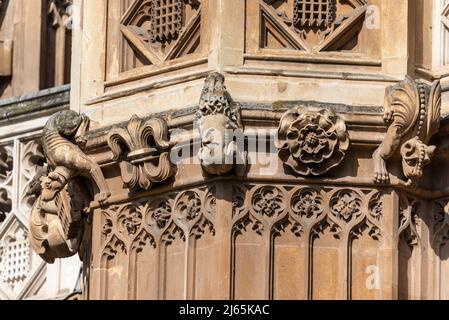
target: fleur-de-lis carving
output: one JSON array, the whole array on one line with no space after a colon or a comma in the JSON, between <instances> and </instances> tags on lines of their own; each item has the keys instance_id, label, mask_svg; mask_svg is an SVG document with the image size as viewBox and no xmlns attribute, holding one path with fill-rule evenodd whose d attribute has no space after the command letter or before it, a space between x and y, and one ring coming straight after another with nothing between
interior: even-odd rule
<instances>
[{"instance_id":1,"label":"fleur-de-lis carving","mask_svg":"<svg viewBox=\"0 0 449 320\"><path fill-rule=\"evenodd\" d=\"M164 119L154 118L146 121L134 115L129 122L126 128L116 128L112 129L108 136L108 144L113 153L113 160L117 161L121 160L120 165L122 178L126 186L132 189L140 188L144 189L148 189L152 187L154 183L159 183L167 180L175 174L175 169L169 160L171 146L168 135L168 127Z\"/></svg>"}]
</instances>

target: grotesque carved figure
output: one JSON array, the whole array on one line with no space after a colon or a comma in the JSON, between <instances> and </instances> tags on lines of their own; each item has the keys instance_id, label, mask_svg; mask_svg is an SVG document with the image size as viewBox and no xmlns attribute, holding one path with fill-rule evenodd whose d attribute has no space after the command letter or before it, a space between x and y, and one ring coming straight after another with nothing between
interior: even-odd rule
<instances>
[{"instance_id":1,"label":"grotesque carved figure","mask_svg":"<svg viewBox=\"0 0 449 320\"><path fill-rule=\"evenodd\" d=\"M197 117L197 123L201 137L201 148L199 154L200 163L205 172L212 175L223 175L229 173L235 168L241 169L237 173L241 175L246 165L246 152L237 149L237 144L233 139L235 131L242 127L239 118L239 111L232 104L232 100L226 89L224 82L224 76L218 73L213 73L207 77L204 88L201 95Z\"/></svg>"},{"instance_id":2,"label":"grotesque carved figure","mask_svg":"<svg viewBox=\"0 0 449 320\"><path fill-rule=\"evenodd\" d=\"M439 129L441 105L441 86L439 81L435 82L430 86L421 81L416 81L407 76L406 79L397 85L387 88L384 107L384 121L390 125L386 136L379 148L374 152L373 157L375 168L374 182L379 183L389 183L389 173L387 169L387 162L399 150L402 157L402 164L403 172L408 181L408 185L415 185L423 174L423 169L430 161L433 156L435 150L435 146L428 146L429 140Z\"/></svg>"},{"instance_id":3,"label":"grotesque carved figure","mask_svg":"<svg viewBox=\"0 0 449 320\"><path fill-rule=\"evenodd\" d=\"M43 131L43 146L46 158L50 168L49 179L48 184L49 188L43 188L43 193L47 198L52 198L54 193L61 190L73 177L80 175L93 179L99 189L98 201L102 203L111 195L103 175L99 166L80 149L84 147L86 143L85 135L89 126L89 118L85 115L79 115L73 111L63 111L50 118ZM48 191L49 195L45 195Z\"/></svg>"},{"instance_id":4,"label":"grotesque carved figure","mask_svg":"<svg viewBox=\"0 0 449 320\"><path fill-rule=\"evenodd\" d=\"M322 110L318 112L303 110L299 107L294 109L287 111L282 118L278 132L278 139L279 157L285 164L298 174L306 176L311 175L317 176L325 173L341 163L349 146L349 137L346 128L345 122L331 110Z\"/></svg>"},{"instance_id":5,"label":"grotesque carved figure","mask_svg":"<svg viewBox=\"0 0 449 320\"><path fill-rule=\"evenodd\" d=\"M82 237L86 211L89 207L90 199L89 185L80 177L92 178L99 188L99 201L103 202L111 195L99 166L80 149L86 144L85 134L89 125L89 119L84 115L80 115L72 111L63 111L51 117L44 128L43 133L43 148L49 168L41 169L30 185L29 194L33 194L37 198L33 206L30 217L30 243L32 247L45 261L52 263L55 258L61 258L70 256L78 252Z\"/></svg>"},{"instance_id":6,"label":"grotesque carved figure","mask_svg":"<svg viewBox=\"0 0 449 320\"><path fill-rule=\"evenodd\" d=\"M88 185L82 179L76 178L70 181L52 198L48 199L41 191L53 186L53 180L47 176L37 176L36 179L40 180L43 188L39 189L30 190L29 195L34 195L38 197L33 206L30 217L30 244L34 251L42 257L42 259L48 263L53 263L56 258L64 258L72 256L79 252L83 238L84 226L87 217L86 212L89 207L90 198Z\"/></svg>"}]
</instances>

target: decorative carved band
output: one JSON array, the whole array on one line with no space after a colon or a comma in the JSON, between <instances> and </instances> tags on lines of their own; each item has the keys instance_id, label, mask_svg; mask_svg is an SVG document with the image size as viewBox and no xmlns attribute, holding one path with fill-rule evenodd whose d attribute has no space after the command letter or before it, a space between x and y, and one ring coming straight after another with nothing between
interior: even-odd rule
<instances>
[{"instance_id":1,"label":"decorative carved band","mask_svg":"<svg viewBox=\"0 0 449 320\"><path fill-rule=\"evenodd\" d=\"M263 186L251 185L245 186L235 185L233 193L234 212L233 210L234 231L238 234L245 231L248 224L252 225L252 229L260 235L268 235L289 225L298 237L304 236L308 237L313 234L318 235L327 225L335 238L343 238L348 239L356 237L365 232L373 239L380 240L381 236L381 221L383 214L383 206L382 193L376 190L367 190L363 192L350 188L329 189L307 186L290 188L286 186Z\"/></svg>"},{"instance_id":2,"label":"decorative carved band","mask_svg":"<svg viewBox=\"0 0 449 320\"><path fill-rule=\"evenodd\" d=\"M200 188L178 193L172 193L133 204L118 205L102 210L103 220L103 250L103 256L110 260L115 258L118 252L128 253L132 251L141 249L147 245L156 248L163 244L168 245L179 235L185 242L189 236L199 240L206 231L215 233L213 224L214 218L215 203L214 188Z\"/></svg>"}]
</instances>

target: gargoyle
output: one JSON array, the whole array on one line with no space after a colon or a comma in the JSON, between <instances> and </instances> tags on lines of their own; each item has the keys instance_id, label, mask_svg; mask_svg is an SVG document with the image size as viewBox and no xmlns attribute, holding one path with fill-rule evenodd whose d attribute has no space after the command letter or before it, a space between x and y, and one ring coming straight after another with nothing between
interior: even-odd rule
<instances>
[{"instance_id":1,"label":"gargoyle","mask_svg":"<svg viewBox=\"0 0 449 320\"><path fill-rule=\"evenodd\" d=\"M30 233L29 241L31 246L36 253L40 255L42 259L48 263L52 263L58 258L64 258L72 256L79 252L82 258L81 247L85 230L84 228L90 201L89 187L81 178L76 178L68 182L63 189L56 193L54 199L46 200L43 191L49 187L53 186L53 180L46 175L36 176L41 182L42 188L30 189L29 195L35 195L37 198L31 210L29 227Z\"/></svg>"},{"instance_id":2,"label":"gargoyle","mask_svg":"<svg viewBox=\"0 0 449 320\"><path fill-rule=\"evenodd\" d=\"M30 216L30 246L46 261L51 263L57 258L70 257L78 252L83 236L84 224L91 197L89 190L89 185L83 177L94 180L99 189L98 201L102 204L111 194L99 166L80 149L86 144L85 134L89 126L89 119L84 115L79 115L73 111L61 111L50 118L43 130L43 148L48 166L39 171L31 183L27 194L36 196L36 200L32 208Z\"/></svg>"},{"instance_id":3,"label":"gargoyle","mask_svg":"<svg viewBox=\"0 0 449 320\"><path fill-rule=\"evenodd\" d=\"M53 193L62 189L66 183L76 176L82 176L93 179L99 189L98 201L102 203L108 199L111 194L105 180L100 167L81 150L85 145L86 141L85 135L89 127L89 119L85 114L79 115L73 111L63 111L56 114L50 118L43 130L43 146L45 155L50 168L50 172L48 176L52 181L51 183L52 187L47 190L44 188L43 192L49 192ZM54 194L47 196L53 198Z\"/></svg>"},{"instance_id":4,"label":"gargoyle","mask_svg":"<svg viewBox=\"0 0 449 320\"><path fill-rule=\"evenodd\" d=\"M211 175L225 175L238 167L237 174L242 175L247 162L247 156L246 152L237 148L237 144L232 138L234 131L242 127L239 117L239 111L233 105L231 97L227 91L224 83L225 79L223 75L219 73L213 73L206 78L204 87L201 95L197 117L197 123L201 137L201 147L199 153L199 157L201 165L204 171Z\"/></svg>"},{"instance_id":5,"label":"gargoyle","mask_svg":"<svg viewBox=\"0 0 449 320\"><path fill-rule=\"evenodd\" d=\"M411 186L415 186L423 174L423 169L430 161L433 156L436 147L428 145L431 137L438 131L440 122L441 106L441 86L439 81L435 81L431 86L421 81L416 81L408 77L399 84L387 88L386 93L384 107L384 120L389 126L386 136L378 149L374 152L373 157L375 169L374 181L377 183L389 183L389 173L387 169L387 162L399 150L402 157L402 166L404 175L408 179L407 184Z\"/></svg>"}]
</instances>

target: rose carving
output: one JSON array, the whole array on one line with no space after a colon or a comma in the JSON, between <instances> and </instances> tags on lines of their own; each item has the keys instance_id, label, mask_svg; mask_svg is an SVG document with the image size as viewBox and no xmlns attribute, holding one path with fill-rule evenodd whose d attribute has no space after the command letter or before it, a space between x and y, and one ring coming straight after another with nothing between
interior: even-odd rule
<instances>
[{"instance_id":1,"label":"rose carving","mask_svg":"<svg viewBox=\"0 0 449 320\"><path fill-rule=\"evenodd\" d=\"M324 174L341 163L349 146L349 136L344 121L337 115L333 111L324 109L317 112L303 110L299 108L287 111L282 118L278 132L278 141L279 157L284 163L298 174L306 176L312 175L317 176Z\"/></svg>"}]
</instances>

